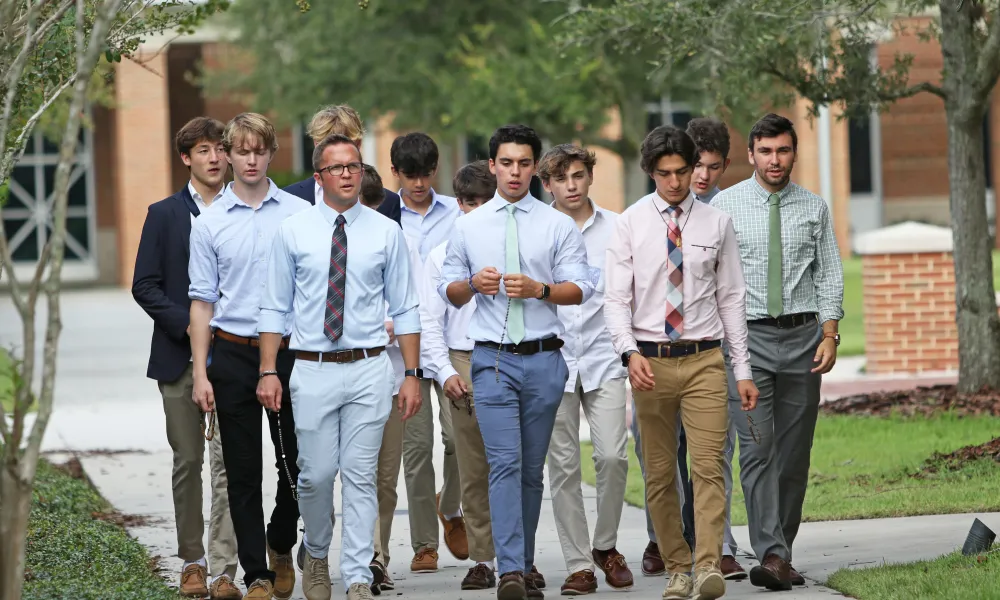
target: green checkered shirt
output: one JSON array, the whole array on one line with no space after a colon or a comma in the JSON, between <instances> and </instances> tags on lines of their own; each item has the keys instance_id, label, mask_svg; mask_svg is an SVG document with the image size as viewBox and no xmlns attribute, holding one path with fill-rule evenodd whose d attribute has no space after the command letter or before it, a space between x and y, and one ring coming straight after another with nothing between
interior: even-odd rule
<instances>
[{"instance_id":1,"label":"green checkered shirt","mask_svg":"<svg viewBox=\"0 0 1000 600\"><path fill-rule=\"evenodd\" d=\"M782 248L783 314L818 312L820 321L841 320L843 316L843 268L828 206L823 199L791 181L779 194L782 229ZM752 177L722 191L710 203L731 215L738 239L747 293L747 320L767 318L767 283L769 224L768 192Z\"/></svg>"}]
</instances>

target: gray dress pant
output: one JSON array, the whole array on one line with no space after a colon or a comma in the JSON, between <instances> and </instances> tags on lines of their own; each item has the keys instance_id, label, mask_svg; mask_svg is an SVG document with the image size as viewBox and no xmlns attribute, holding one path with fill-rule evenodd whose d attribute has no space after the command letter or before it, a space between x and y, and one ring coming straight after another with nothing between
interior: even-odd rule
<instances>
[{"instance_id":1,"label":"gray dress pant","mask_svg":"<svg viewBox=\"0 0 1000 600\"><path fill-rule=\"evenodd\" d=\"M821 376L810 372L816 365L813 359L823 337L821 327L815 321L793 328L785 328L750 322L748 340L754 381L760 393L757 407L749 413L759 433L755 441L747 415L742 409L731 364L727 361L731 421L737 429L740 447L741 481L745 496L751 545L759 561L770 553L791 561L793 543L799 528L808 478L811 449L820 399Z\"/></svg>"}]
</instances>

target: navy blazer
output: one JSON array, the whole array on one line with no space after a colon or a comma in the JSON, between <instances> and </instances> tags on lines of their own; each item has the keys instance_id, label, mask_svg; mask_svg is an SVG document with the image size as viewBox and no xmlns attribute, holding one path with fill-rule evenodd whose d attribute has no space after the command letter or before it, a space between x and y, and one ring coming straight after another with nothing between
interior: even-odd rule
<instances>
[{"instance_id":1,"label":"navy blazer","mask_svg":"<svg viewBox=\"0 0 1000 600\"><path fill-rule=\"evenodd\" d=\"M377 211L400 224L401 220L400 198L398 194L387 189L383 188L384 196L383 202L378 206ZM311 204L315 204L315 179L310 178L305 180L294 183L284 188L282 190L305 200Z\"/></svg>"},{"instance_id":2,"label":"navy blazer","mask_svg":"<svg viewBox=\"0 0 1000 600\"><path fill-rule=\"evenodd\" d=\"M147 373L147 377L165 383L176 381L183 373L191 358L190 340L186 332L189 322L190 300L188 296L189 280L188 270L191 215L199 215L199 210L186 185L179 192L149 206L138 248L131 290L134 299L154 322Z\"/></svg>"}]
</instances>

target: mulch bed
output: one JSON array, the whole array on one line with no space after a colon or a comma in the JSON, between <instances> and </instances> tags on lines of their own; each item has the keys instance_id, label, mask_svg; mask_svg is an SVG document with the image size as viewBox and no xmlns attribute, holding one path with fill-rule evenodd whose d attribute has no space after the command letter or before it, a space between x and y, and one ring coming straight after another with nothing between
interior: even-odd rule
<instances>
[{"instance_id":1,"label":"mulch bed","mask_svg":"<svg viewBox=\"0 0 1000 600\"><path fill-rule=\"evenodd\" d=\"M854 395L823 403L820 408L824 414L846 414L885 417L891 414L929 416L936 413L948 411L964 416L991 416L1000 417L1000 390L984 388L978 392L970 394L959 393L956 385L937 385L926 387L919 387L912 390L881 392Z\"/></svg>"}]
</instances>

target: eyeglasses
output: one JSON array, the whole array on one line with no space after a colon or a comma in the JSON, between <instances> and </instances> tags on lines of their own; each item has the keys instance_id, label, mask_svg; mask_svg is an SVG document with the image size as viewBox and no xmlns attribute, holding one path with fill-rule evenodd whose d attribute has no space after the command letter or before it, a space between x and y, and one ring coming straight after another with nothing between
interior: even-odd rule
<instances>
[{"instance_id":1,"label":"eyeglasses","mask_svg":"<svg viewBox=\"0 0 1000 600\"><path fill-rule=\"evenodd\" d=\"M361 172L363 168L362 163L353 162L355 163L349 163L345 165L338 164L329 166L318 170L319 173L327 172L332 176L338 176L342 175L345 169L351 174L357 174Z\"/></svg>"}]
</instances>

